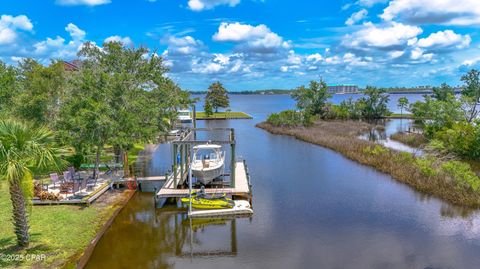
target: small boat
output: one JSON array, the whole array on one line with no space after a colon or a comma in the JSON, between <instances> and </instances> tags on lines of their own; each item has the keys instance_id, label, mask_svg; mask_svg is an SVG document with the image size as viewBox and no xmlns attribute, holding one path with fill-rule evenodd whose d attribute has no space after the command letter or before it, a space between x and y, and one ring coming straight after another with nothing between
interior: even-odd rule
<instances>
[{"instance_id":1,"label":"small boat","mask_svg":"<svg viewBox=\"0 0 480 269\"><path fill-rule=\"evenodd\" d=\"M191 168L193 177L194 177L203 184L206 185L210 183L214 179L219 177L223 174L224 168L224 164L225 154L221 150L221 146L212 144L205 144L193 147L194 152L194 156Z\"/></svg>"},{"instance_id":2,"label":"small boat","mask_svg":"<svg viewBox=\"0 0 480 269\"><path fill-rule=\"evenodd\" d=\"M217 197L213 195L211 197L207 197L207 196L203 194L193 193L190 198L181 198L181 202L188 205L190 204L190 200L191 198L192 204L192 208L199 209L227 209L231 208L235 205L232 199L226 197L226 195L224 194L218 197Z\"/></svg>"},{"instance_id":3,"label":"small boat","mask_svg":"<svg viewBox=\"0 0 480 269\"><path fill-rule=\"evenodd\" d=\"M192 121L192 114L190 110L179 110L178 113L178 120L182 123L191 123Z\"/></svg>"}]
</instances>

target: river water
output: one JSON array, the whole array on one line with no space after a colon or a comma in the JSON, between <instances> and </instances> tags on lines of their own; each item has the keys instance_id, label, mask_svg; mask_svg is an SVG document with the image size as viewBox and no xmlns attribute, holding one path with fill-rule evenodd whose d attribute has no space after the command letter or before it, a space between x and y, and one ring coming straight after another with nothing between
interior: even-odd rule
<instances>
[{"instance_id":1,"label":"river water","mask_svg":"<svg viewBox=\"0 0 480 269\"><path fill-rule=\"evenodd\" d=\"M425 196L393 180L389 176L349 160L333 151L299 141L290 137L273 135L254 127L256 123L264 120L270 113L293 108L295 103L286 95L263 96L259 95L236 96L231 96L232 110L245 111L253 116L254 120L211 121L199 123L203 127L232 127L236 129L237 153L247 160L253 186L253 205L255 213L251 218L230 219L190 220L173 205L160 209L154 206L153 193L138 193L123 210L98 244L86 268L325 268L480 268L480 214L457 208L436 199ZM166 147L159 146L147 165L150 174L163 173L171 155ZM343 95L334 97L334 102L347 97ZM391 108L396 111L395 101L392 101ZM408 96L414 99L421 96Z\"/></svg>"}]
</instances>

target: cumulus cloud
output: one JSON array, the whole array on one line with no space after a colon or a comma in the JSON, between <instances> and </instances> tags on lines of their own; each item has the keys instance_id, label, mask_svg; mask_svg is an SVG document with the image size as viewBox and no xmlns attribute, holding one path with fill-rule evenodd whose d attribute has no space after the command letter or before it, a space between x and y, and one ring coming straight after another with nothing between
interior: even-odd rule
<instances>
[{"instance_id":1,"label":"cumulus cloud","mask_svg":"<svg viewBox=\"0 0 480 269\"><path fill-rule=\"evenodd\" d=\"M31 31L33 30L33 25L28 17L24 15L15 16L7 15L2 15L0 18L0 45L4 45L14 43L18 36L18 30Z\"/></svg>"},{"instance_id":2,"label":"cumulus cloud","mask_svg":"<svg viewBox=\"0 0 480 269\"><path fill-rule=\"evenodd\" d=\"M74 40L81 40L85 38L86 32L83 30L79 28L74 24L73 23L69 23L65 28L65 29L70 35Z\"/></svg>"},{"instance_id":3,"label":"cumulus cloud","mask_svg":"<svg viewBox=\"0 0 480 269\"><path fill-rule=\"evenodd\" d=\"M223 42L233 42L240 43L243 50L252 51L258 53L273 53L279 49L290 49L290 44L277 34L271 31L266 25L262 24L255 26L236 22L234 23L221 23L216 34L214 34L213 39L214 41Z\"/></svg>"},{"instance_id":4,"label":"cumulus cloud","mask_svg":"<svg viewBox=\"0 0 480 269\"><path fill-rule=\"evenodd\" d=\"M42 41L37 42L33 45L34 49L33 53L39 60L43 62L47 62L51 59L70 59L75 58L77 53L81 48L83 44L86 33L85 31L81 29L73 23L69 23L64 29L69 33L71 41L66 41L66 39L62 37L58 36L55 38L51 38L49 37Z\"/></svg>"},{"instance_id":5,"label":"cumulus cloud","mask_svg":"<svg viewBox=\"0 0 480 269\"><path fill-rule=\"evenodd\" d=\"M317 53L309 55L305 59L309 62L311 62L315 64L321 62L323 59L322 55L318 54L320 53Z\"/></svg>"},{"instance_id":6,"label":"cumulus cloud","mask_svg":"<svg viewBox=\"0 0 480 269\"><path fill-rule=\"evenodd\" d=\"M363 9L359 11L354 13L349 17L345 23L347 25L352 25L360 21L361 21L367 17L368 13L369 12L365 9Z\"/></svg>"},{"instance_id":7,"label":"cumulus cloud","mask_svg":"<svg viewBox=\"0 0 480 269\"><path fill-rule=\"evenodd\" d=\"M392 22L383 26L377 26L370 22L363 24L363 28L351 34L344 36L342 44L348 47L355 48L370 47L383 48L406 45L409 39L414 38L423 32L421 28L400 23Z\"/></svg>"},{"instance_id":8,"label":"cumulus cloud","mask_svg":"<svg viewBox=\"0 0 480 269\"><path fill-rule=\"evenodd\" d=\"M212 9L216 6L221 5L228 5L232 7L237 6L240 2L240 0L189 0L188 2L188 6L191 10L196 11L200 11L205 10Z\"/></svg>"},{"instance_id":9,"label":"cumulus cloud","mask_svg":"<svg viewBox=\"0 0 480 269\"><path fill-rule=\"evenodd\" d=\"M405 20L410 22L424 24L466 25L471 25L480 24L480 2L477 0L392 0L380 16L383 20L391 21L397 18Z\"/></svg>"},{"instance_id":10,"label":"cumulus cloud","mask_svg":"<svg viewBox=\"0 0 480 269\"><path fill-rule=\"evenodd\" d=\"M471 36L467 35L456 34L453 30L446 30L444 31L439 31L435 33L430 34L428 37L424 38L418 40L417 45L422 48L438 48L455 47L459 49L465 48L469 46L471 42Z\"/></svg>"},{"instance_id":11,"label":"cumulus cloud","mask_svg":"<svg viewBox=\"0 0 480 269\"><path fill-rule=\"evenodd\" d=\"M70 6L81 5L93 6L107 4L111 2L110 0L57 0L56 3L60 5Z\"/></svg>"},{"instance_id":12,"label":"cumulus cloud","mask_svg":"<svg viewBox=\"0 0 480 269\"><path fill-rule=\"evenodd\" d=\"M104 41L105 43L112 42L121 42L123 45L128 46L133 46L133 42L130 37L126 36L127 37L123 37L118 35L114 35L114 36L107 37Z\"/></svg>"}]
</instances>

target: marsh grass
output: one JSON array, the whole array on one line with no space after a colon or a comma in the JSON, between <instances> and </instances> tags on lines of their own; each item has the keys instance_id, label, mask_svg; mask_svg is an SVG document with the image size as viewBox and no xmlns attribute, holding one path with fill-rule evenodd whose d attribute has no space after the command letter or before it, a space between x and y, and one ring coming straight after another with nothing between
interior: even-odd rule
<instances>
[{"instance_id":1,"label":"marsh grass","mask_svg":"<svg viewBox=\"0 0 480 269\"><path fill-rule=\"evenodd\" d=\"M372 128L370 124L357 121L318 121L312 126L307 128L301 127L296 128L276 127L268 123L261 123L256 126L274 134L289 135L303 141L319 145L336 151L348 158L362 164L367 165L390 175L395 179L408 185L423 193L437 197L456 205L474 207L480 207L480 193L472 188L455 175L442 168L442 164L434 159L423 159L410 153L400 152L390 149L369 141L359 139L358 136ZM466 178L471 179L470 172Z\"/></svg>"},{"instance_id":2,"label":"marsh grass","mask_svg":"<svg viewBox=\"0 0 480 269\"><path fill-rule=\"evenodd\" d=\"M413 133L400 132L390 136L391 139L402 143L415 148L419 148L427 144L429 142L423 134Z\"/></svg>"}]
</instances>

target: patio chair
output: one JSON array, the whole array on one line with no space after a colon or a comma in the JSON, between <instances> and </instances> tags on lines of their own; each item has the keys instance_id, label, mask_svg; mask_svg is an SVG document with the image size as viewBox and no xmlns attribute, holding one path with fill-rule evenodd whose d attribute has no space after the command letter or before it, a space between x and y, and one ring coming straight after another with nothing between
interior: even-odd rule
<instances>
[{"instance_id":1,"label":"patio chair","mask_svg":"<svg viewBox=\"0 0 480 269\"><path fill-rule=\"evenodd\" d=\"M71 178L70 173L69 171L65 171L63 172L64 182L71 182L72 180L72 176Z\"/></svg>"},{"instance_id":2,"label":"patio chair","mask_svg":"<svg viewBox=\"0 0 480 269\"><path fill-rule=\"evenodd\" d=\"M53 184L55 189L55 187L56 183L60 182L60 181L59 177L57 173L51 173L50 176L51 181Z\"/></svg>"},{"instance_id":3,"label":"patio chair","mask_svg":"<svg viewBox=\"0 0 480 269\"><path fill-rule=\"evenodd\" d=\"M79 175L76 172L74 167L70 167L68 168L68 172L69 172L72 179L75 180L79 180L81 179Z\"/></svg>"}]
</instances>

